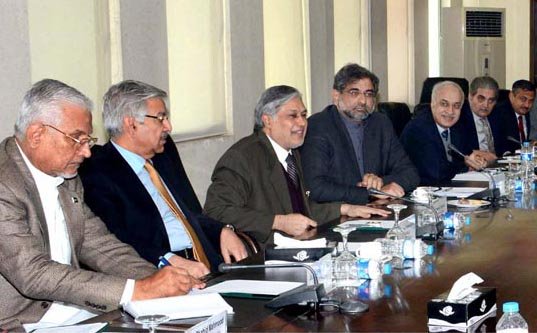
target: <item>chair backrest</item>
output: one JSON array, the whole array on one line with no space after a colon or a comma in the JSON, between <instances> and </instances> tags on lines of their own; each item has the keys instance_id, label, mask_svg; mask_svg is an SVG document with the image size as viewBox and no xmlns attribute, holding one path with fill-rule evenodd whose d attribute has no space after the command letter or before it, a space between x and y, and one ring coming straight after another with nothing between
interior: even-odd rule
<instances>
[{"instance_id":1,"label":"chair backrest","mask_svg":"<svg viewBox=\"0 0 537 333\"><path fill-rule=\"evenodd\" d=\"M501 102L509 99L509 95L510 91L509 89L499 89L498 94L497 104Z\"/></svg>"},{"instance_id":2,"label":"chair backrest","mask_svg":"<svg viewBox=\"0 0 537 333\"><path fill-rule=\"evenodd\" d=\"M416 105L415 106L413 112L413 117L416 117L422 113L427 112L431 112L431 110L430 103L420 103Z\"/></svg>"},{"instance_id":3,"label":"chair backrest","mask_svg":"<svg viewBox=\"0 0 537 333\"><path fill-rule=\"evenodd\" d=\"M446 77L430 77L423 82L423 86L420 97L420 103L431 103L431 98L432 90L435 84L442 81L452 81L458 84L462 89L464 93L465 100L468 96L469 88L469 84L466 78Z\"/></svg>"},{"instance_id":4,"label":"chair backrest","mask_svg":"<svg viewBox=\"0 0 537 333\"><path fill-rule=\"evenodd\" d=\"M391 121L395 131L396 135L399 137L403 130L405 126L411 118L410 108L405 103L391 102L382 102L378 104L378 108L379 112L386 114Z\"/></svg>"}]
</instances>

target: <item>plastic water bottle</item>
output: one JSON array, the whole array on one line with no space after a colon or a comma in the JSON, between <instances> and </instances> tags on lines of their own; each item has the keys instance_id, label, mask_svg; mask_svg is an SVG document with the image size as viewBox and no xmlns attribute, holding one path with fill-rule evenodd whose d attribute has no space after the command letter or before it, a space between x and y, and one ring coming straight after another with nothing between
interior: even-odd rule
<instances>
[{"instance_id":1,"label":"plastic water bottle","mask_svg":"<svg viewBox=\"0 0 537 333\"><path fill-rule=\"evenodd\" d=\"M455 212L449 211L444 214L444 230L447 229L460 229L464 227L462 226L469 225L471 222L471 218L469 214L465 214L460 212Z\"/></svg>"},{"instance_id":2,"label":"plastic water bottle","mask_svg":"<svg viewBox=\"0 0 537 333\"><path fill-rule=\"evenodd\" d=\"M528 324L520 314L519 311L519 304L516 302L507 302L503 304L503 311L504 313L498 322L496 326L496 332L501 333L499 332L519 333L528 332Z\"/></svg>"},{"instance_id":3,"label":"plastic water bottle","mask_svg":"<svg viewBox=\"0 0 537 333\"><path fill-rule=\"evenodd\" d=\"M521 152L520 156L521 160L522 175L522 179L523 185L522 192L526 193L534 189L533 183L534 181L533 155L533 147L531 147L529 142L525 141L521 148Z\"/></svg>"},{"instance_id":4,"label":"plastic water bottle","mask_svg":"<svg viewBox=\"0 0 537 333\"><path fill-rule=\"evenodd\" d=\"M375 260L367 259L358 259L356 263L357 270L357 274L359 279L378 279L382 277L382 275L390 275L392 270L391 264L388 262L380 262Z\"/></svg>"},{"instance_id":5,"label":"plastic water bottle","mask_svg":"<svg viewBox=\"0 0 537 333\"><path fill-rule=\"evenodd\" d=\"M382 249L383 254L401 258L406 259L421 258L427 255L432 255L434 252L434 245L428 245L420 239L410 239L394 240L382 238L374 240L381 243Z\"/></svg>"}]
</instances>

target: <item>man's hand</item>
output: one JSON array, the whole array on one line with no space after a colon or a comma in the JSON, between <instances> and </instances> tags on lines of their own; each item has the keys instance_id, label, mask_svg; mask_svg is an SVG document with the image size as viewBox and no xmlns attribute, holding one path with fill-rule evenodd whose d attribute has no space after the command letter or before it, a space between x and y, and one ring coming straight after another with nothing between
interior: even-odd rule
<instances>
[{"instance_id":1,"label":"man's hand","mask_svg":"<svg viewBox=\"0 0 537 333\"><path fill-rule=\"evenodd\" d=\"M474 170L481 170L487 166L487 162L484 158L479 155L478 151L473 151L469 156L465 157L465 164L470 168Z\"/></svg>"},{"instance_id":2,"label":"man's hand","mask_svg":"<svg viewBox=\"0 0 537 333\"><path fill-rule=\"evenodd\" d=\"M375 188L373 189L381 190L382 186L383 186L383 182L382 178L378 177L378 176L371 173L367 173L362 177L362 181L357 184L358 187Z\"/></svg>"},{"instance_id":3,"label":"man's hand","mask_svg":"<svg viewBox=\"0 0 537 333\"><path fill-rule=\"evenodd\" d=\"M486 161L487 165L490 165L495 162L498 158L495 154L488 151L476 150L474 150L473 153L475 153L475 156L479 156L482 160Z\"/></svg>"},{"instance_id":4,"label":"man's hand","mask_svg":"<svg viewBox=\"0 0 537 333\"><path fill-rule=\"evenodd\" d=\"M203 288L205 284L189 275L186 270L171 266L167 266L148 277L140 280L135 281L134 293L133 294L132 301L156 298L183 295L187 293L193 288Z\"/></svg>"},{"instance_id":5,"label":"man's hand","mask_svg":"<svg viewBox=\"0 0 537 333\"><path fill-rule=\"evenodd\" d=\"M237 261L241 260L247 257L247 252L245 247L241 239L237 236L235 232L228 228L224 227L221 232L220 236L221 252L225 263L231 263L231 256Z\"/></svg>"},{"instance_id":6,"label":"man's hand","mask_svg":"<svg viewBox=\"0 0 537 333\"><path fill-rule=\"evenodd\" d=\"M381 209L365 206L345 204L342 204L341 209L341 215L346 215L350 217L355 217L368 218L372 215L388 216L392 212Z\"/></svg>"},{"instance_id":7,"label":"man's hand","mask_svg":"<svg viewBox=\"0 0 537 333\"><path fill-rule=\"evenodd\" d=\"M173 265L171 266L177 267L183 269L190 275L195 278L199 278L211 272L203 263L193 260L189 260L184 258L177 255L172 255L168 261Z\"/></svg>"},{"instance_id":8,"label":"man's hand","mask_svg":"<svg viewBox=\"0 0 537 333\"><path fill-rule=\"evenodd\" d=\"M404 196L405 192L403 188L398 184L394 182L392 182L388 184L383 186L380 190L384 192L392 195L397 197L401 197ZM382 195L371 195L374 197L380 199L385 199L389 198L389 197Z\"/></svg>"},{"instance_id":9,"label":"man's hand","mask_svg":"<svg viewBox=\"0 0 537 333\"><path fill-rule=\"evenodd\" d=\"M285 215L276 215L274 219L273 229L282 231L289 235L293 236L297 236L303 233L309 229L317 227L317 223L316 222L301 214L289 214Z\"/></svg>"}]
</instances>

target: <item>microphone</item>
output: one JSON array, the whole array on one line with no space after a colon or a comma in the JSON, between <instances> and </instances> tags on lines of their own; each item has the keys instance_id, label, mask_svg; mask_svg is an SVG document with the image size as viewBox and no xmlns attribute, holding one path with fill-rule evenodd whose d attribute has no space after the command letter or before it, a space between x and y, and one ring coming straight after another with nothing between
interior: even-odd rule
<instances>
[{"instance_id":1,"label":"microphone","mask_svg":"<svg viewBox=\"0 0 537 333\"><path fill-rule=\"evenodd\" d=\"M516 139L515 138L511 136L507 136L506 138L507 140L518 144L518 145L522 145L521 141Z\"/></svg>"},{"instance_id":2,"label":"microphone","mask_svg":"<svg viewBox=\"0 0 537 333\"><path fill-rule=\"evenodd\" d=\"M443 220L440 220L439 214L433 205L404 197L398 197L389 193L372 188L369 188L368 191L370 195L380 195L389 197L401 200L410 203L423 206L432 211L435 218L435 229L432 233L427 231L419 230L418 225L417 216L415 221L416 229L416 237L420 237L424 239L429 239L434 240L438 239L438 235L443 231Z\"/></svg>"},{"instance_id":3,"label":"microphone","mask_svg":"<svg viewBox=\"0 0 537 333\"><path fill-rule=\"evenodd\" d=\"M320 304L337 307L341 313L348 314L353 314L367 311L369 307L367 304L356 300L352 300L340 302L333 301L326 298L326 292L323 283L319 284L317 275L312 267L304 263L294 263L267 265L265 264L254 264L250 265L240 264L231 264L221 263L218 268L219 272L225 273L237 270L265 268L306 268L313 276L314 285L309 286L305 285L296 288L281 294L265 304L266 307L273 308L278 308L293 304L306 303L313 306L315 310L318 310Z\"/></svg>"},{"instance_id":4,"label":"microphone","mask_svg":"<svg viewBox=\"0 0 537 333\"><path fill-rule=\"evenodd\" d=\"M303 263L277 264L273 265L255 264L251 265L239 264L231 264L221 263L218 268L219 272L225 273L237 270L264 268L306 268L313 276L314 285L309 286L307 285L303 285L294 289L281 294L265 304L266 307L273 308L279 308L289 305L302 303L313 304L313 307L317 310L319 303L326 296L326 292L323 284L318 284L318 278L313 268Z\"/></svg>"}]
</instances>

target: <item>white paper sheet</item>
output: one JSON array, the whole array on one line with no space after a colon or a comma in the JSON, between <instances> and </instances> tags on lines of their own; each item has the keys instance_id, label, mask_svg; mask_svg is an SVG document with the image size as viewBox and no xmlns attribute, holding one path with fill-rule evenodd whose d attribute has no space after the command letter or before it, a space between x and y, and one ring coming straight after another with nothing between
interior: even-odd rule
<instances>
[{"instance_id":1,"label":"white paper sheet","mask_svg":"<svg viewBox=\"0 0 537 333\"><path fill-rule=\"evenodd\" d=\"M434 195L439 196L445 197L449 197L466 198L474 194L482 191L488 189L484 187L442 187L441 189L434 192Z\"/></svg>"},{"instance_id":2,"label":"white paper sheet","mask_svg":"<svg viewBox=\"0 0 537 333\"><path fill-rule=\"evenodd\" d=\"M157 314L169 316L171 320L179 319L209 316L213 315L222 311L226 311L233 314L233 308L217 293L194 293L188 295L130 302L125 305L124 309L135 318L144 315L155 315Z\"/></svg>"},{"instance_id":3,"label":"white paper sheet","mask_svg":"<svg viewBox=\"0 0 537 333\"><path fill-rule=\"evenodd\" d=\"M55 327L39 329L32 331L32 333L94 333L98 332L105 327L108 323L92 323L94 324L75 325L69 326Z\"/></svg>"},{"instance_id":4,"label":"white paper sheet","mask_svg":"<svg viewBox=\"0 0 537 333\"><path fill-rule=\"evenodd\" d=\"M254 280L242 280L227 280L202 290L201 292L233 293L239 293L261 295L265 295L276 296L303 285L303 282L274 281Z\"/></svg>"},{"instance_id":5,"label":"white paper sheet","mask_svg":"<svg viewBox=\"0 0 537 333\"><path fill-rule=\"evenodd\" d=\"M306 248L325 248L327 243L326 238L322 238L311 240L299 240L289 237L284 236L276 231L274 234L274 244L276 245L275 249L283 249Z\"/></svg>"}]
</instances>

